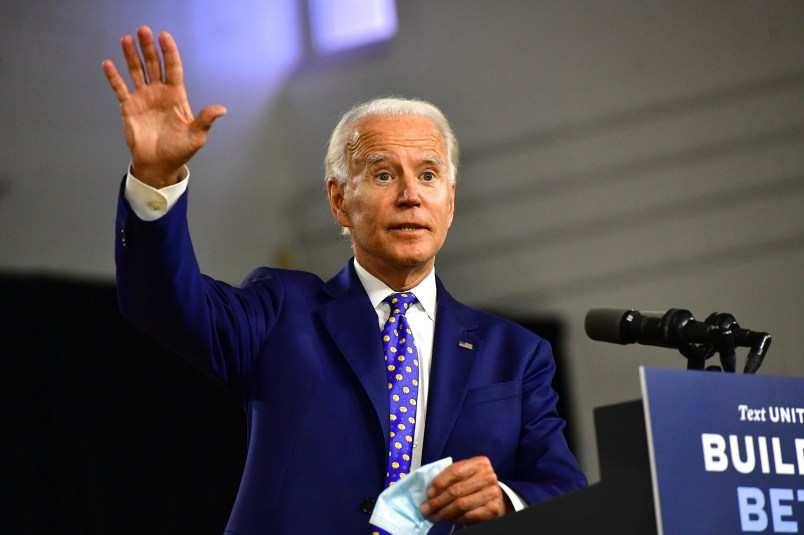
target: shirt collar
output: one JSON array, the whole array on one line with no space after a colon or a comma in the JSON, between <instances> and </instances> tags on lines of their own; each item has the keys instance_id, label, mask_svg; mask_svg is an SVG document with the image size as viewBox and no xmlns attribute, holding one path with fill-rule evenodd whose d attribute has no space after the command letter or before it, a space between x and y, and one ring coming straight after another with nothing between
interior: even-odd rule
<instances>
[{"instance_id":1,"label":"shirt collar","mask_svg":"<svg viewBox=\"0 0 804 535\"><path fill-rule=\"evenodd\" d=\"M383 300L394 291L383 282L374 276L361 266L355 258L354 263L355 270L374 308L379 309L383 304ZM437 293L434 267L427 276L415 287L410 289L409 292L414 294L424 311L428 315L431 320L435 321L436 303L436 299Z\"/></svg>"}]
</instances>

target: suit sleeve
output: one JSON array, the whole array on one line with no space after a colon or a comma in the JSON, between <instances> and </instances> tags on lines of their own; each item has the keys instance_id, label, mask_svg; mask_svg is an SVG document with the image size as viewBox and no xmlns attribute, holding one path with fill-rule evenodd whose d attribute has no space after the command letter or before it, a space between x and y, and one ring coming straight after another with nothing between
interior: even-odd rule
<instances>
[{"instance_id":1,"label":"suit sleeve","mask_svg":"<svg viewBox=\"0 0 804 535\"><path fill-rule=\"evenodd\" d=\"M187 191L166 215L155 221L143 221L136 216L124 196L122 185L118 201L115 253L117 292L120 311L130 322L177 353L236 393L242 394L248 387L248 378L262 341L275 323L283 300L283 290L278 275L268 270L257 271L239 289L201 274L194 254L187 223Z\"/></svg>"},{"instance_id":2,"label":"suit sleeve","mask_svg":"<svg viewBox=\"0 0 804 535\"><path fill-rule=\"evenodd\" d=\"M516 463L516 480L502 480L531 505L587 485L587 481L568 446L563 433L565 423L555 410L558 396L551 386L555 365L550 344L541 338L529 361L523 381L522 402L523 406L521 435Z\"/></svg>"}]
</instances>

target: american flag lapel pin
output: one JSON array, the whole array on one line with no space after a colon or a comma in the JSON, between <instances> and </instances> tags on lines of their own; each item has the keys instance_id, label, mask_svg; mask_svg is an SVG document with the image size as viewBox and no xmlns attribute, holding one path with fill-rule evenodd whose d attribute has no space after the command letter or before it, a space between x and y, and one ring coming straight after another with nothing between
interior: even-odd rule
<instances>
[{"instance_id":1,"label":"american flag lapel pin","mask_svg":"<svg viewBox=\"0 0 804 535\"><path fill-rule=\"evenodd\" d=\"M474 346L470 343L465 341L461 341L457 344L461 347L470 350L472 350Z\"/></svg>"}]
</instances>

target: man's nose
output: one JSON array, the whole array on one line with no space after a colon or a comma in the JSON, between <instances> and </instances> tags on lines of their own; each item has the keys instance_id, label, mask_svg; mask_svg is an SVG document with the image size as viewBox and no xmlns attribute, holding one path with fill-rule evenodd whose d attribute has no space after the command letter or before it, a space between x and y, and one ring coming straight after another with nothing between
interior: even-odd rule
<instances>
[{"instance_id":1,"label":"man's nose","mask_svg":"<svg viewBox=\"0 0 804 535\"><path fill-rule=\"evenodd\" d=\"M419 204L420 200L419 195L419 184L415 176L406 173L404 177L400 182L400 187L399 202L403 204Z\"/></svg>"}]
</instances>

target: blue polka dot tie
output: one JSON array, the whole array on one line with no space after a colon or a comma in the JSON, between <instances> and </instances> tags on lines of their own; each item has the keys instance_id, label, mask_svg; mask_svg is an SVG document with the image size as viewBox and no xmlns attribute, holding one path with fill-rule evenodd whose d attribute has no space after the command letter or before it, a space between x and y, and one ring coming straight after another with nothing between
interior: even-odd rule
<instances>
[{"instance_id":1,"label":"blue polka dot tie","mask_svg":"<svg viewBox=\"0 0 804 535\"><path fill-rule=\"evenodd\" d=\"M415 429L419 380L419 357L412 333L405 315L406 311L418 301L412 293L394 293L383 300L390 305L390 315L382 331L382 339L384 348L390 407L390 442L387 474L385 487L391 486L410 472ZM375 528L371 533L382 535L385 531Z\"/></svg>"}]
</instances>

